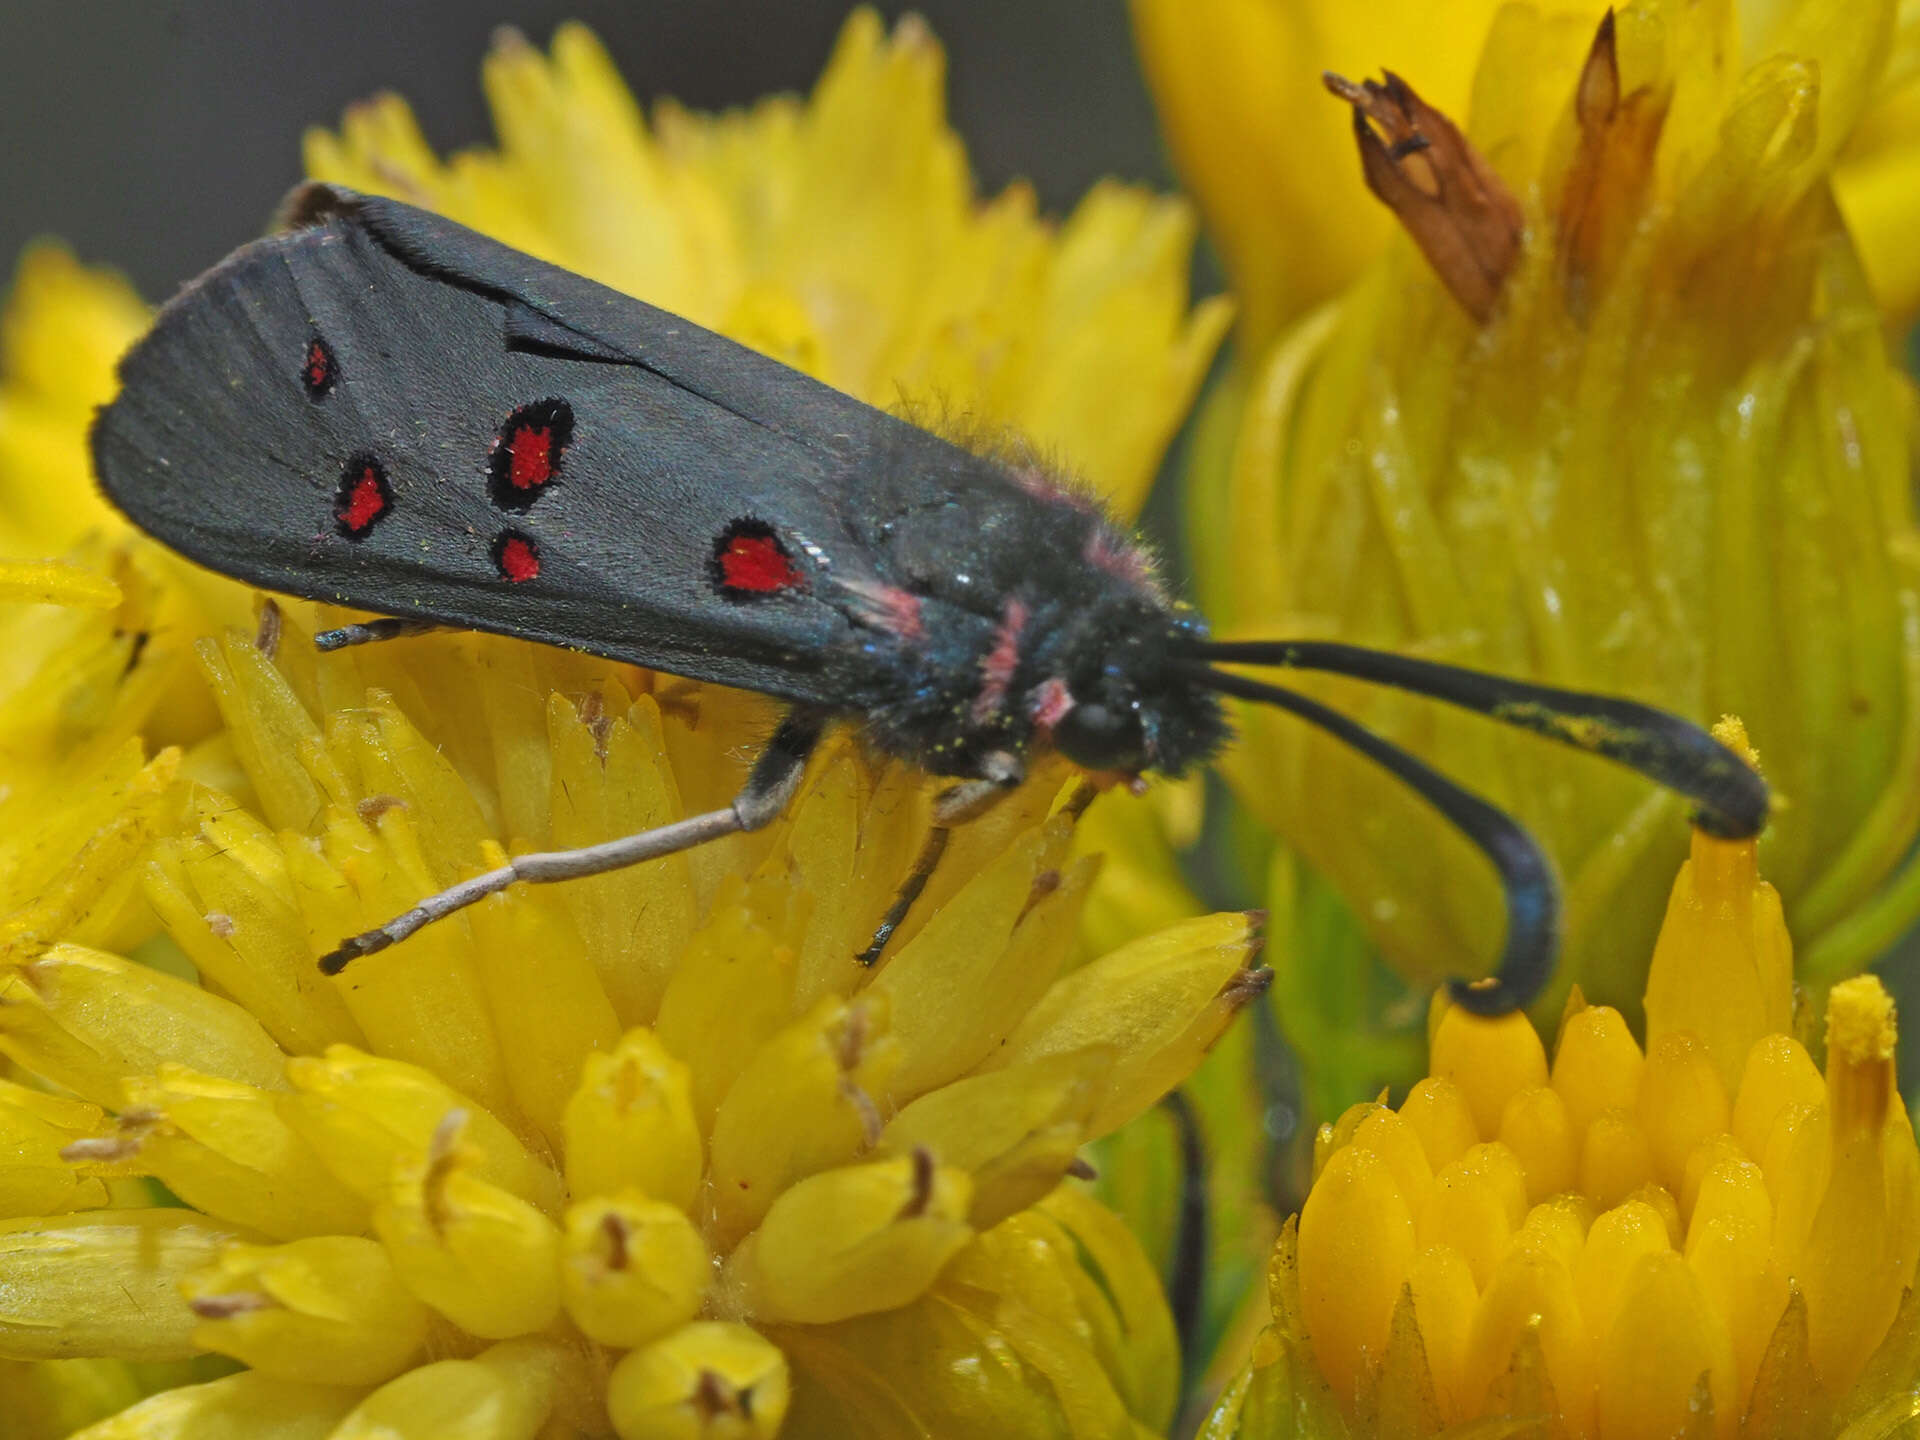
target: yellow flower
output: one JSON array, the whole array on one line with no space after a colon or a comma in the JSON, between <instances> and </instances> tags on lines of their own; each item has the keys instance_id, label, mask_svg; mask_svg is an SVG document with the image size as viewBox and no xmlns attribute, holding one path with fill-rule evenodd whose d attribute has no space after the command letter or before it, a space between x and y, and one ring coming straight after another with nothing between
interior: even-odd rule
<instances>
[{"instance_id":1,"label":"yellow flower","mask_svg":"<svg viewBox=\"0 0 1920 1440\"><path fill-rule=\"evenodd\" d=\"M1873 976L1842 982L1827 997L1824 1075L1792 1029L1791 949L1776 892L1758 876L1754 845L1696 834L1671 894L1649 981L1644 1051L1615 1009L1573 1001L1550 1059L1525 1016L1488 1021L1445 1008L1432 1024L1431 1071L1398 1107L1358 1105L1318 1136L1314 1188L1273 1254L1271 1327L1205 1433L1218 1440L1304 1434L1414 1436L1501 1416L1519 1433L1618 1436L1904 1435L1912 1422L1920 1363L1920 1304L1911 1288L1920 1251L1920 1148L1895 1083L1893 1004Z\"/></svg>"},{"instance_id":2,"label":"yellow flower","mask_svg":"<svg viewBox=\"0 0 1920 1440\"><path fill-rule=\"evenodd\" d=\"M1605 8L1584 0L1545 0L1524 10L1479 0L1437 5L1395 0L1363 6L1307 0L1130 0L1137 43L1177 167L1199 203L1243 307L1242 347L1250 356L1262 354L1282 326L1341 289L1377 259L1392 233L1387 218L1351 185L1352 141L1348 118L1320 101L1315 80L1324 71L1352 74L1388 70L1410 79L1425 99L1447 115L1473 114L1476 130L1531 111L1535 141L1521 140L1513 157L1486 146L1498 170L1521 182L1534 142L1551 136L1565 101L1564 64L1541 39L1540 25L1585 39ZM1676 64L1692 63L1703 40L1725 45L1725 71L1710 83L1709 120L1750 66L1787 56L1823 90L1819 168L1831 162L1836 195L1881 306L1903 327L1920 307L1920 255L1909 241L1920 207L1920 18L1888 1L1802 0L1780 4L1745 2L1712 6L1695 18L1657 3L1621 6L1621 24L1682 52ZM1503 73L1476 64L1491 45L1515 62ZM1742 122L1758 137L1769 122L1756 112Z\"/></svg>"},{"instance_id":3,"label":"yellow flower","mask_svg":"<svg viewBox=\"0 0 1920 1440\"><path fill-rule=\"evenodd\" d=\"M1901 867L1920 828L1920 593L1908 483L1908 398L1831 190L1832 168L1872 90L1892 6L1801 3L1770 7L1762 23L1718 7L1645 0L1598 27L1599 7L1504 6L1481 55L1464 143L1431 107L1417 60L1397 83L1347 89L1367 109L1367 181L1396 205L1421 244L1395 243L1339 297L1300 323L1210 401L1190 497L1202 603L1223 633L1334 636L1588 690L1626 693L1702 719L1736 708L1750 721L1781 803L1765 849L1812 977L1828 983L1876 956L1920 909L1920 871ZM1513 811L1548 845L1566 885L1566 961L1549 1009L1576 980L1591 998L1632 1012L1658 919L1657 888L1679 859L1675 803L1626 775L1427 705L1330 684L1312 687ZM1374 768L1281 719L1250 713L1226 771L1242 799L1339 890L1393 960L1424 979L1480 963L1498 947L1492 880L1445 827Z\"/></svg>"},{"instance_id":4,"label":"yellow flower","mask_svg":"<svg viewBox=\"0 0 1920 1440\"><path fill-rule=\"evenodd\" d=\"M563 846L640 829L729 799L774 710L762 699L493 637L439 636L321 656L310 637L338 613L257 600L111 528L59 561L0 565L1 618L0 1058L0 1413L49 1437L154 1394L82 1431L91 1440L231 1433L354 1436L1143 1435L1169 1423L1180 1366L1159 1279L1119 1220L1070 1183L1082 1144L1113 1132L1183 1078L1265 979L1248 916L1201 916L1087 959L1074 942L1100 863L1073 852L1077 783L1055 766L959 836L877 974L853 961L929 825L930 783L836 741L780 824L631 871L499 897L328 980L314 956L511 848ZM759 344L871 399L897 398L975 433L1015 426L1075 457L1120 506L1135 505L1225 323L1221 305L1186 308L1187 212L1121 187L1102 187L1055 233L1019 191L979 205L940 111L940 52L913 22L888 36L858 12L814 96L713 119L663 109L649 128L588 35L563 28L550 60L511 40L487 64L502 148L438 162L393 99L308 142L316 173L413 197ZM0 454L34 426L51 454L78 455L98 380L86 350L66 373L48 336L107 333L73 306L105 293L80 282L18 301L14 323L44 362L32 415L0 410ZM79 520L61 509L10 549L67 545ZM10 497L52 472L8 461L0 481Z\"/></svg>"}]
</instances>

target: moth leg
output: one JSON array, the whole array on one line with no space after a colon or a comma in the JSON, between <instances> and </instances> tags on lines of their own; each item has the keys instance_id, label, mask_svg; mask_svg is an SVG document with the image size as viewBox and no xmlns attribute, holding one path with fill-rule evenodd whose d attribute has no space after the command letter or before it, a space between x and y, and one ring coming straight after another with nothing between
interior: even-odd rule
<instances>
[{"instance_id":1,"label":"moth leg","mask_svg":"<svg viewBox=\"0 0 1920 1440\"><path fill-rule=\"evenodd\" d=\"M501 867L446 888L380 927L349 938L318 961L323 973L338 974L353 959L385 949L427 925L518 882L541 883L588 877L684 850L730 834L762 828L780 815L796 793L807 763L824 730L827 718L823 711L796 708L786 716L755 763L743 789L728 806L625 837L575 849L522 855Z\"/></svg>"},{"instance_id":2,"label":"moth leg","mask_svg":"<svg viewBox=\"0 0 1920 1440\"><path fill-rule=\"evenodd\" d=\"M449 628L435 621L407 618L384 618L319 632L314 637L315 648L329 652L353 646L424 634Z\"/></svg>"},{"instance_id":3,"label":"moth leg","mask_svg":"<svg viewBox=\"0 0 1920 1440\"><path fill-rule=\"evenodd\" d=\"M879 961L881 954L924 890L945 851L952 829L986 811L1024 778L1024 769L1014 757L1004 756L1009 765L996 765L990 776L966 780L948 789L935 800L933 824L918 856L866 947L854 957L859 964L872 968Z\"/></svg>"}]
</instances>

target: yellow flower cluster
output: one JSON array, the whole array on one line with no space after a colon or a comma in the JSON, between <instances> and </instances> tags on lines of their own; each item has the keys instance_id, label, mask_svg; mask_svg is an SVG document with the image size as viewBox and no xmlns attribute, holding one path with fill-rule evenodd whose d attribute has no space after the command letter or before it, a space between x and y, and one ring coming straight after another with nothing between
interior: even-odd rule
<instances>
[{"instance_id":1,"label":"yellow flower cluster","mask_svg":"<svg viewBox=\"0 0 1920 1440\"><path fill-rule=\"evenodd\" d=\"M1074 942L1100 863L1073 851L1079 792L1056 767L959 836L877 975L853 961L929 825L928 783L836 742L779 825L626 872L503 896L327 980L313 956L511 849L559 847L641 829L730 799L774 711L760 699L496 638L443 635L321 656L310 638L337 613L257 600L105 525L66 562L7 562L0 589L25 605L0 614L0 748L10 781L0 812L0 1412L26 1436L126 1437L795 1436L870 1433L1148 1435L1170 1420L1180 1367L1158 1278L1120 1222L1070 1183L1082 1143L1112 1131L1180 1081L1263 982L1254 923L1238 913L1196 919L1089 959ZM1084 461L1088 478L1125 508L1136 504L1225 324L1224 306L1186 307L1187 212L1119 186L1102 187L1055 233L1020 190L979 205L940 109L940 54L922 29L856 12L814 96L713 119L665 109L648 125L587 33L563 27L549 59L510 39L487 62L502 148L439 162L390 98L308 141L315 173L420 201L776 352L869 399L944 404L962 429L1020 428ZM83 427L140 315L122 289L41 251L10 317L0 395L0 491L25 498L0 549L43 555L104 522L85 475Z\"/></svg>"},{"instance_id":2,"label":"yellow flower cluster","mask_svg":"<svg viewBox=\"0 0 1920 1440\"><path fill-rule=\"evenodd\" d=\"M1554 1416L1553 1433L1597 1437L1890 1435L1911 1423L1920 1364L1920 1308L1911 1291L1920 1250L1920 1148L1895 1083L1893 1005L1872 976L1842 982L1828 996L1825 1076L1792 1030L1791 950L1775 892L1757 876L1754 846L1698 834L1672 892L1649 983L1644 1051L1612 1008L1570 1005L1551 1060L1524 1016L1488 1022L1449 1007L1435 1016L1430 1071L1399 1107L1359 1105L1318 1136L1316 1183L1273 1261L1273 1325L1209 1434L1256 1440L1295 1432L1280 1423L1290 1403L1317 1417L1305 1433L1423 1436L1482 1417Z\"/></svg>"},{"instance_id":3,"label":"yellow flower cluster","mask_svg":"<svg viewBox=\"0 0 1920 1440\"><path fill-rule=\"evenodd\" d=\"M169 786L182 757L164 752L139 777L187 820L134 875L200 986L80 944L15 941L0 987L0 1052L67 1099L11 1084L0 1095L0 1130L9 1148L0 1256L9 1281L0 1352L21 1358L84 1354L155 1360L216 1351L251 1367L192 1402L193 1424L272 1403L423 1434L447 1380L594 1433L602 1405L621 1436L664 1435L686 1407L715 1406L774 1434L788 1405L789 1353L814 1391L787 1434L831 1433L886 1371L839 1327L884 1310L894 1340L960 1306L1013 1347L1003 1382L1028 1407L1039 1376L1104 1395L1109 1415L1164 1419L1172 1359L1154 1277L1109 1216L1056 1186L1083 1143L1135 1115L1189 1068L1258 984L1251 925L1237 914L1194 921L1077 968L1069 962L1078 910L1097 865L1067 857L1072 822L1039 786L973 833L926 920L871 983L853 958L927 821L925 788L907 771L874 772L847 746L819 767L787 819L768 836L592 881L506 897L328 982L312 966L316 948L452 878L506 832L546 845L671 819L738 783L735 751L768 717L764 704L583 659L497 640L451 639L320 659L298 609L280 615L276 657L237 632L199 644L248 803L208 784ZM1084 1349L1057 1360L1018 1325L1111 1333L1110 1371ZM68 872L68 893L113 894L130 856L96 848ZM189 1208L92 1210L127 1176L157 1178ZM187 1401L170 1392L97 1433L146 1435ZM1073 1279L1093 1254L1112 1291ZM933 1376L915 1408L944 1411Z\"/></svg>"}]
</instances>

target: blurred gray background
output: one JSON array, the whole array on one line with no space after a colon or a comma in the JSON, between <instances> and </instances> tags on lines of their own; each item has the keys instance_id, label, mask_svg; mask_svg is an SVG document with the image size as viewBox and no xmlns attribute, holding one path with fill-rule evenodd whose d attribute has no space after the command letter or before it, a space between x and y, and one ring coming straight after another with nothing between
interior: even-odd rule
<instances>
[{"instance_id":1,"label":"blurred gray background","mask_svg":"<svg viewBox=\"0 0 1920 1440\"><path fill-rule=\"evenodd\" d=\"M845 0L487 0L336 0L299 4L275 0L0 0L0 263L8 277L22 245L39 233L63 236L85 260L119 265L155 301L263 229L281 194L300 177L299 136L309 124L334 124L345 104L388 87L408 96L431 142L442 151L490 138L477 69L495 26L512 23L543 47L559 20L578 17L594 27L641 98L669 95L700 109L743 103L771 91L809 89L849 7ZM1103 173L1170 184L1119 0L925 0L875 6L889 18L911 9L926 16L948 49L951 109L983 187L995 190L1017 175L1033 180L1047 209L1060 212Z\"/></svg>"}]
</instances>

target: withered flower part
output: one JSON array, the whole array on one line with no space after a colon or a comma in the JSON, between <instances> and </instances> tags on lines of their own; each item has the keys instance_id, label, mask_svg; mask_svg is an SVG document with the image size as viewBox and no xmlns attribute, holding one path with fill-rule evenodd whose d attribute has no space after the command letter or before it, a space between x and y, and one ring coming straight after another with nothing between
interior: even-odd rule
<instances>
[{"instance_id":1,"label":"withered flower part","mask_svg":"<svg viewBox=\"0 0 1920 1440\"><path fill-rule=\"evenodd\" d=\"M1351 104L1364 177L1370 191L1395 213L1454 297L1482 325L1492 317L1503 283L1518 259L1523 231L1521 207L1498 175L1445 115L1425 103L1400 76L1384 70L1384 81L1355 83L1329 71L1322 76L1328 90Z\"/></svg>"}]
</instances>

